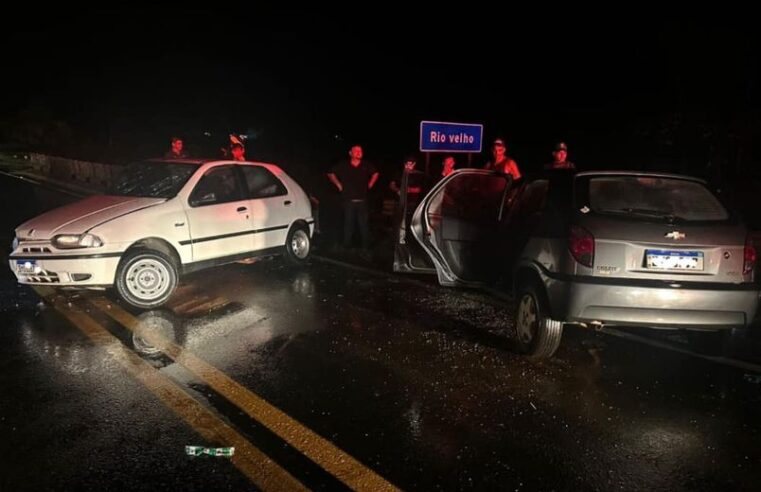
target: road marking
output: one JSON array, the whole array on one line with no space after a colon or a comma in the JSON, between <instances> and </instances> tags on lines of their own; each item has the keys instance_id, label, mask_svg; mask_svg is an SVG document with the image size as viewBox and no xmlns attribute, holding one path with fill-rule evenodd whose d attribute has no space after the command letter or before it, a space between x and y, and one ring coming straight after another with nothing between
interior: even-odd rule
<instances>
[{"instance_id":1,"label":"road marking","mask_svg":"<svg viewBox=\"0 0 761 492\"><path fill-rule=\"evenodd\" d=\"M235 454L230 459L235 466L259 488L270 491L308 490L305 486L214 414L165 376L133 352L125 348L122 343L90 316L74 307L59 300L53 300L54 307L98 346L104 350L125 369L163 402L169 408L177 414L208 442L220 446L235 446Z\"/></svg>"},{"instance_id":2,"label":"road marking","mask_svg":"<svg viewBox=\"0 0 761 492\"><path fill-rule=\"evenodd\" d=\"M180 364L252 418L263 425L309 459L352 489L360 491L390 491L398 489L379 475L339 448L235 381L219 370L188 351L153 331L141 329L139 322L136 318L119 306L103 298L88 298L90 303L131 331L135 333L176 362Z\"/></svg>"}]
</instances>

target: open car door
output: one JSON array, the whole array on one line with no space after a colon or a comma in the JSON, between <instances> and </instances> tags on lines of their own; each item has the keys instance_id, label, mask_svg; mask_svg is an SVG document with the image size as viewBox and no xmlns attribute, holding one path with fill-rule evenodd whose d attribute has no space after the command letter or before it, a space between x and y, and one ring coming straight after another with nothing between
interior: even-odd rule
<instances>
[{"instance_id":1,"label":"open car door","mask_svg":"<svg viewBox=\"0 0 761 492\"><path fill-rule=\"evenodd\" d=\"M414 212L410 227L413 236L432 262L441 285L475 287L494 282L500 276L507 261L506 238L503 218L507 211L510 190L512 186L512 176L494 171L471 169L457 170L439 182L423 199Z\"/></svg>"},{"instance_id":2,"label":"open car door","mask_svg":"<svg viewBox=\"0 0 761 492\"><path fill-rule=\"evenodd\" d=\"M427 253L413 236L410 228L413 214L424 196L431 188L430 178L420 171L415 170L409 171L405 170L402 176L400 185L399 200L394 219L394 235L395 243L393 271L407 273L423 273L432 274L436 273L434 266Z\"/></svg>"}]
</instances>

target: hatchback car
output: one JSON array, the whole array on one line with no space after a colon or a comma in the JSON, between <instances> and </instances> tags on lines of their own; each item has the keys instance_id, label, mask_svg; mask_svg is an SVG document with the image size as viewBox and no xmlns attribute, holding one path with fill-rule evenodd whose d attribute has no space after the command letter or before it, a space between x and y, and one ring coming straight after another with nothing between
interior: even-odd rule
<instances>
[{"instance_id":1,"label":"hatchback car","mask_svg":"<svg viewBox=\"0 0 761 492\"><path fill-rule=\"evenodd\" d=\"M114 287L119 296L130 305L143 309L155 308L165 303L174 291L180 275L205 268L255 257L281 254L294 263L302 262L309 256L314 221L309 199L299 185L276 165L250 162L183 160L150 160L127 165L108 194L89 197L43 214L17 227L9 262L20 284L58 287L99 289Z\"/></svg>"},{"instance_id":2,"label":"hatchback car","mask_svg":"<svg viewBox=\"0 0 761 492\"><path fill-rule=\"evenodd\" d=\"M396 271L437 273L441 285L479 287L508 278L516 297L515 322L519 349L537 358L552 356L560 344L564 324L598 327L613 325L689 330L693 333L707 335L726 333L727 329L746 326L753 321L759 301L759 287L755 279L756 251L742 223L700 179L672 174L615 171L575 173L567 171L550 171L515 182L507 175L490 171L470 169L457 171L437 184L416 207L408 228L399 228L395 266Z\"/></svg>"}]
</instances>

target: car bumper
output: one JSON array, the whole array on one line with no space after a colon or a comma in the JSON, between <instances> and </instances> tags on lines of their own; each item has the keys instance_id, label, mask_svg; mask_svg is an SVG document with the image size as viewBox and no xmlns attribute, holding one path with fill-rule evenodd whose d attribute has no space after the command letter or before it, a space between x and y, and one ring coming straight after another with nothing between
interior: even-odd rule
<instances>
[{"instance_id":1,"label":"car bumper","mask_svg":"<svg viewBox=\"0 0 761 492\"><path fill-rule=\"evenodd\" d=\"M552 280L547 284L553 317L569 322L600 323L607 325L644 326L655 328L685 328L712 330L749 326L756 315L759 303L759 291L757 286L747 286L733 285L725 287L705 285L694 288L687 286L656 286L601 283L567 280Z\"/></svg>"},{"instance_id":2,"label":"car bumper","mask_svg":"<svg viewBox=\"0 0 761 492\"><path fill-rule=\"evenodd\" d=\"M9 266L20 284L31 285L42 285L68 287L100 287L113 285L121 255L115 255L99 256L95 255L91 257L80 257L68 259L59 257L53 259L42 256L17 258L12 256L9 259ZM31 267L33 271L21 271L24 266Z\"/></svg>"}]
</instances>

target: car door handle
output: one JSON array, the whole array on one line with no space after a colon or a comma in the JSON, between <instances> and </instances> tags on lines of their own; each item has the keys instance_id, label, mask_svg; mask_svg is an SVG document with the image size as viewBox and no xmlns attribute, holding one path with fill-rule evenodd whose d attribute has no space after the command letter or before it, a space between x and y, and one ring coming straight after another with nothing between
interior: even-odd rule
<instances>
[{"instance_id":1,"label":"car door handle","mask_svg":"<svg viewBox=\"0 0 761 492\"><path fill-rule=\"evenodd\" d=\"M247 207L238 207L237 210L237 212L244 212L248 210Z\"/></svg>"},{"instance_id":2,"label":"car door handle","mask_svg":"<svg viewBox=\"0 0 761 492\"><path fill-rule=\"evenodd\" d=\"M286 200L284 203L285 206L287 206L291 205L292 202L290 200Z\"/></svg>"}]
</instances>

